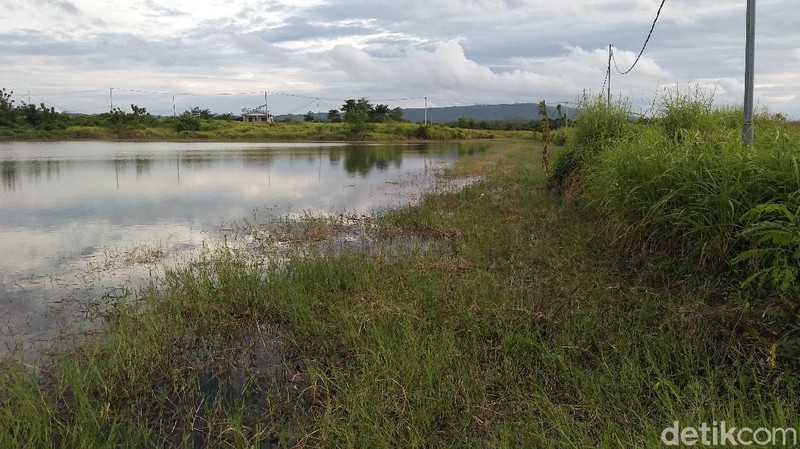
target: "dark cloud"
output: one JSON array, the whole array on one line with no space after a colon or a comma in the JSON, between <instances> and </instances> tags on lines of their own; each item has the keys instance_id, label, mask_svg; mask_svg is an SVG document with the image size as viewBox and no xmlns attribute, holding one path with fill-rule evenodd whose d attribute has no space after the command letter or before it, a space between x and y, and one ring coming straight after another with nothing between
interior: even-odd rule
<instances>
[{"instance_id":1,"label":"dark cloud","mask_svg":"<svg viewBox=\"0 0 800 449\"><path fill-rule=\"evenodd\" d=\"M342 23L320 22L312 23L305 17L297 16L293 16L286 19L281 26L264 30L260 33L265 41L276 43L307 40L333 39L342 37L367 35L376 33L376 30L370 27L354 24Z\"/></svg>"}]
</instances>

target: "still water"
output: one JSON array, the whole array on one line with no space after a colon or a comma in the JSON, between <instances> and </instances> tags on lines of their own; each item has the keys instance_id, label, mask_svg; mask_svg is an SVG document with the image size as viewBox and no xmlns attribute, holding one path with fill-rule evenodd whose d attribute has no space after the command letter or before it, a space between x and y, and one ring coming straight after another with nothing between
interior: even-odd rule
<instances>
[{"instance_id":1,"label":"still water","mask_svg":"<svg viewBox=\"0 0 800 449\"><path fill-rule=\"evenodd\" d=\"M131 281L129 272L114 270L114 256L129 254L135 260L137 247L155 247L168 254L195 249L219 239L218 226L266 213L276 216L336 212L363 213L412 201L434 170L451 163L459 154L483 150L486 144L365 145L333 144L171 143L39 142L35 143L0 143L0 345L0 354L19 351L20 342L48 338L62 318L53 306L67 299L90 300L113 295L116 287Z\"/></svg>"}]
</instances>

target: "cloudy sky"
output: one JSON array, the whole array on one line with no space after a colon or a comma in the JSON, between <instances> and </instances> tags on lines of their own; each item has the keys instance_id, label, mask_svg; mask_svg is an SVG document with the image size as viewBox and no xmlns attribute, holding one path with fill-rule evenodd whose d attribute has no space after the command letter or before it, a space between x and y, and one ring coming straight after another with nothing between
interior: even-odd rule
<instances>
[{"instance_id":1,"label":"cloudy sky","mask_svg":"<svg viewBox=\"0 0 800 449\"><path fill-rule=\"evenodd\" d=\"M550 102L574 102L584 89L598 94L604 85L608 44L614 44L619 69L628 69L643 44L661 0L243 0L235 1L199 0L0 0L0 86L15 91L16 100L47 103L63 110L92 113L108 110L112 86L115 107L135 103L157 114L172 114L174 100L178 113L195 105L221 112L237 112L243 107L263 104L266 90L270 109L278 114L339 108L343 99L364 97L393 106L422 107L427 96L432 106L528 102L546 99ZM665 89L698 86L711 92L719 105L740 105L743 94L745 0L667 0L645 55L631 74L623 77L612 71L612 94L629 98L635 109L647 110ZM758 0L756 97L758 105L800 118L800 17L797 0Z\"/></svg>"}]
</instances>

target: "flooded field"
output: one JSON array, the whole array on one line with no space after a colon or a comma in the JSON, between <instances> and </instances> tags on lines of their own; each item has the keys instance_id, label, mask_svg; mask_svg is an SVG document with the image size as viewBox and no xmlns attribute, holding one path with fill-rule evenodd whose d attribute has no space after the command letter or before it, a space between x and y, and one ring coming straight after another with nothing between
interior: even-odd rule
<instances>
[{"instance_id":1,"label":"flooded field","mask_svg":"<svg viewBox=\"0 0 800 449\"><path fill-rule=\"evenodd\" d=\"M269 217L303 217L338 213L355 216L417 200L420 191L434 187L433 172L448 165L460 154L483 150L486 143L399 145L203 143L187 143L30 142L0 144L0 348L0 354L27 352L30 346L45 344L56 335L67 335L58 328L90 319L93 304L132 296L152 276L160 275L164 267L182 263L207 247L236 236L236 223L257 223Z\"/></svg>"}]
</instances>

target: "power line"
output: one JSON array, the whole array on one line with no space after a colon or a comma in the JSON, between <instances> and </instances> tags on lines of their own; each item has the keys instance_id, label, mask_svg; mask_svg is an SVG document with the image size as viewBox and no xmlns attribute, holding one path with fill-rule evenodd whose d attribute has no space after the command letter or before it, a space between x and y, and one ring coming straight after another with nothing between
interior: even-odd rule
<instances>
[{"instance_id":1,"label":"power line","mask_svg":"<svg viewBox=\"0 0 800 449\"><path fill-rule=\"evenodd\" d=\"M662 0L661 4L659 7L652 25L647 37L635 61L631 67L627 70L623 72L618 68L616 60L612 52L612 58L616 69L621 75L625 75L631 72L635 66L636 66L644 52L649 41L652 35L666 0Z\"/></svg>"},{"instance_id":2,"label":"power line","mask_svg":"<svg viewBox=\"0 0 800 449\"><path fill-rule=\"evenodd\" d=\"M77 91L59 92L54 93L46 92L42 92L37 93L32 91L31 95L44 95L52 97L53 96L64 96L81 94L92 93L105 92L105 89L91 89L89 90L81 90Z\"/></svg>"},{"instance_id":3,"label":"power line","mask_svg":"<svg viewBox=\"0 0 800 449\"><path fill-rule=\"evenodd\" d=\"M313 100L293 110L286 115L291 115L298 111L307 107L308 106L312 105L317 101L315 97Z\"/></svg>"},{"instance_id":4,"label":"power line","mask_svg":"<svg viewBox=\"0 0 800 449\"><path fill-rule=\"evenodd\" d=\"M603 85L600 91L601 93L605 91L606 90L606 86L609 78L609 73L606 69L605 73L604 82L603 80Z\"/></svg>"}]
</instances>

